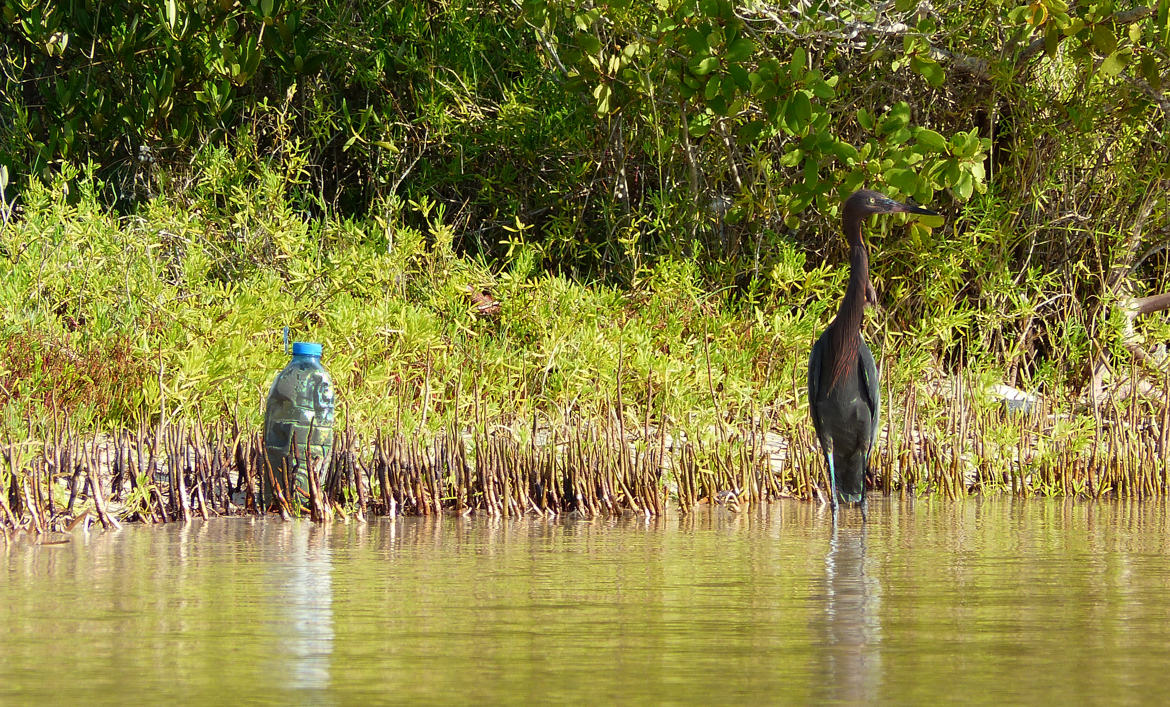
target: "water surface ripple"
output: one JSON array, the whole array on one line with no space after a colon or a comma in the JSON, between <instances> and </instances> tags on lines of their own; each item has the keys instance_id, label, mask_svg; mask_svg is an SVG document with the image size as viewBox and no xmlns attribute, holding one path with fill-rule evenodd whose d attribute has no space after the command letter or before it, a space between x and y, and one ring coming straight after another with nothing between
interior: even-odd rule
<instances>
[{"instance_id":1,"label":"water surface ripple","mask_svg":"<svg viewBox=\"0 0 1170 707\"><path fill-rule=\"evenodd\" d=\"M793 501L738 515L719 509L653 520L414 518L331 525L240 518L75 535L68 545L36 545L25 535L0 544L0 702L254 702L328 704L411 701L688 703L1005 701L1144 702L1163 699L1170 658L1170 562L1165 504L1056 501L872 499L868 526L849 511L835 532L823 508Z\"/></svg>"}]
</instances>

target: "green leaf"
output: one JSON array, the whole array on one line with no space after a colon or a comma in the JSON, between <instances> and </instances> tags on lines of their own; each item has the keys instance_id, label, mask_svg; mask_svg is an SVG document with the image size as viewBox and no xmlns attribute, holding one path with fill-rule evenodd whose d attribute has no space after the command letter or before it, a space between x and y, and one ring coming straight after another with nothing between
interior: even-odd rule
<instances>
[{"instance_id":1,"label":"green leaf","mask_svg":"<svg viewBox=\"0 0 1170 707\"><path fill-rule=\"evenodd\" d=\"M925 59L918 56L911 56L910 61L912 69L924 77L931 86L937 87L942 85L945 79L945 74L943 69L940 64L930 59Z\"/></svg>"},{"instance_id":2,"label":"green leaf","mask_svg":"<svg viewBox=\"0 0 1170 707\"><path fill-rule=\"evenodd\" d=\"M774 82L781 73L781 67L778 61L774 57L769 57L762 60L758 64L758 70L762 80L769 82Z\"/></svg>"},{"instance_id":3,"label":"green leaf","mask_svg":"<svg viewBox=\"0 0 1170 707\"><path fill-rule=\"evenodd\" d=\"M790 167L800 163L804 156L804 151L799 149L794 149L784 154L780 159L781 166Z\"/></svg>"},{"instance_id":4,"label":"green leaf","mask_svg":"<svg viewBox=\"0 0 1170 707\"><path fill-rule=\"evenodd\" d=\"M708 113L704 112L696 115L691 118L688 123L688 131L692 138L700 138L707 134L710 130L712 126L712 116Z\"/></svg>"},{"instance_id":5,"label":"green leaf","mask_svg":"<svg viewBox=\"0 0 1170 707\"><path fill-rule=\"evenodd\" d=\"M959 132L952 136L950 143L951 153L960 158L965 158L973 156L979 149L980 145L980 141L973 131L971 132Z\"/></svg>"},{"instance_id":6,"label":"green leaf","mask_svg":"<svg viewBox=\"0 0 1170 707\"><path fill-rule=\"evenodd\" d=\"M1105 55L1113 54L1117 47L1117 40L1112 30L1104 24L1099 24L1094 27L1091 40L1094 47L1100 54Z\"/></svg>"},{"instance_id":7,"label":"green leaf","mask_svg":"<svg viewBox=\"0 0 1170 707\"><path fill-rule=\"evenodd\" d=\"M812 104L814 111L813 126L814 124L815 129L822 132L826 130L832 118L829 112L825 110L822 106L816 104Z\"/></svg>"},{"instance_id":8,"label":"green leaf","mask_svg":"<svg viewBox=\"0 0 1170 707\"><path fill-rule=\"evenodd\" d=\"M781 126L780 119L781 111L786 106L774 96L765 101L761 102L761 106L765 113L769 121L778 126Z\"/></svg>"},{"instance_id":9,"label":"green leaf","mask_svg":"<svg viewBox=\"0 0 1170 707\"><path fill-rule=\"evenodd\" d=\"M835 92L833 87L823 80L817 80L810 83L810 87L814 95L818 98L826 101L835 98Z\"/></svg>"},{"instance_id":10,"label":"green leaf","mask_svg":"<svg viewBox=\"0 0 1170 707\"><path fill-rule=\"evenodd\" d=\"M943 171L943 175L945 179L942 185L945 186L953 186L957 183L960 176L960 170L958 160L952 159L947 161Z\"/></svg>"},{"instance_id":11,"label":"green leaf","mask_svg":"<svg viewBox=\"0 0 1170 707\"><path fill-rule=\"evenodd\" d=\"M1156 90L1161 90L1162 85L1161 76L1154 58L1148 54L1144 54L1141 59L1140 68L1141 74L1150 86Z\"/></svg>"},{"instance_id":12,"label":"green leaf","mask_svg":"<svg viewBox=\"0 0 1170 707\"><path fill-rule=\"evenodd\" d=\"M706 55L710 50L706 37L706 33L700 31L696 29L689 29L684 36L684 40L686 43L696 55Z\"/></svg>"},{"instance_id":13,"label":"green leaf","mask_svg":"<svg viewBox=\"0 0 1170 707\"><path fill-rule=\"evenodd\" d=\"M933 187L928 183L924 183L920 176L919 188L913 195L916 200L920 203L929 203L933 201L935 192ZM924 180L928 182L930 180Z\"/></svg>"},{"instance_id":14,"label":"green leaf","mask_svg":"<svg viewBox=\"0 0 1170 707\"><path fill-rule=\"evenodd\" d=\"M869 131L873 131L874 123L873 116L866 109L862 108L857 110L856 116L859 124L865 129Z\"/></svg>"},{"instance_id":15,"label":"green leaf","mask_svg":"<svg viewBox=\"0 0 1170 707\"><path fill-rule=\"evenodd\" d=\"M748 91L751 86L751 82L747 71L740 64L734 64L729 67L728 71L736 86L742 91Z\"/></svg>"},{"instance_id":16,"label":"green leaf","mask_svg":"<svg viewBox=\"0 0 1170 707\"><path fill-rule=\"evenodd\" d=\"M807 51L802 47L799 46L795 48L789 65L790 75L795 78L800 76L804 73L807 61Z\"/></svg>"},{"instance_id":17,"label":"green leaf","mask_svg":"<svg viewBox=\"0 0 1170 707\"><path fill-rule=\"evenodd\" d=\"M719 62L717 58L710 56L701 57L697 56L688 61L688 66L693 74L697 76L703 76L708 74L719 66Z\"/></svg>"},{"instance_id":18,"label":"green leaf","mask_svg":"<svg viewBox=\"0 0 1170 707\"><path fill-rule=\"evenodd\" d=\"M942 135L933 130L923 128L917 132L916 137L917 144L935 152L947 152L947 141Z\"/></svg>"},{"instance_id":19,"label":"green leaf","mask_svg":"<svg viewBox=\"0 0 1170 707\"><path fill-rule=\"evenodd\" d=\"M597 55L601 49L601 44L599 39L594 35L590 33L584 33L579 36L578 42L582 50L586 55L593 56Z\"/></svg>"},{"instance_id":20,"label":"green leaf","mask_svg":"<svg viewBox=\"0 0 1170 707\"><path fill-rule=\"evenodd\" d=\"M814 120L814 128L816 129L814 146L816 150L823 153L828 153L834 150L840 141L822 126L817 126Z\"/></svg>"},{"instance_id":21,"label":"green leaf","mask_svg":"<svg viewBox=\"0 0 1170 707\"><path fill-rule=\"evenodd\" d=\"M1045 32L1044 37L1045 53L1050 59L1055 57L1062 35L1059 29L1054 23L1049 23Z\"/></svg>"},{"instance_id":22,"label":"green leaf","mask_svg":"<svg viewBox=\"0 0 1170 707\"><path fill-rule=\"evenodd\" d=\"M982 161L969 163L968 168L976 184L980 184L985 181L986 173L984 165Z\"/></svg>"},{"instance_id":23,"label":"green leaf","mask_svg":"<svg viewBox=\"0 0 1170 707\"><path fill-rule=\"evenodd\" d=\"M903 195L912 195L917 191L919 184L919 179L916 173L912 169L896 168L886 172L884 176L885 182L899 190Z\"/></svg>"},{"instance_id":24,"label":"green leaf","mask_svg":"<svg viewBox=\"0 0 1170 707\"><path fill-rule=\"evenodd\" d=\"M720 94L721 87L721 83L719 75L712 75L707 82L705 87L704 94L705 100L710 101Z\"/></svg>"},{"instance_id":25,"label":"green leaf","mask_svg":"<svg viewBox=\"0 0 1170 707\"><path fill-rule=\"evenodd\" d=\"M737 92L737 88L734 81L724 77L721 83L721 93L724 101L730 104L735 98ZM727 115L726 110L722 114Z\"/></svg>"},{"instance_id":26,"label":"green leaf","mask_svg":"<svg viewBox=\"0 0 1170 707\"><path fill-rule=\"evenodd\" d=\"M764 105L767 113L774 118L776 112L766 107L776 104L775 98L778 94L778 86L773 82L767 82L762 84L758 89L754 91L756 97L760 104Z\"/></svg>"},{"instance_id":27,"label":"green leaf","mask_svg":"<svg viewBox=\"0 0 1170 707\"><path fill-rule=\"evenodd\" d=\"M1115 77L1122 71L1128 62L1131 54L1129 50L1122 50L1113 52L1102 61L1099 70L1101 74L1106 77Z\"/></svg>"},{"instance_id":28,"label":"green leaf","mask_svg":"<svg viewBox=\"0 0 1170 707\"><path fill-rule=\"evenodd\" d=\"M909 124L910 116L910 112L909 105L905 102L899 102L890 108L886 115L882 120L879 126L879 132L884 136L905 128Z\"/></svg>"},{"instance_id":29,"label":"green leaf","mask_svg":"<svg viewBox=\"0 0 1170 707\"><path fill-rule=\"evenodd\" d=\"M960 172L959 177L954 187L955 192L961 199L966 200L971 197L974 187L974 181L972 176L968 171L964 170Z\"/></svg>"},{"instance_id":30,"label":"green leaf","mask_svg":"<svg viewBox=\"0 0 1170 707\"><path fill-rule=\"evenodd\" d=\"M843 141L837 141L832 148L832 153L845 163L850 164L856 162L859 156L858 150L850 143Z\"/></svg>"},{"instance_id":31,"label":"green leaf","mask_svg":"<svg viewBox=\"0 0 1170 707\"><path fill-rule=\"evenodd\" d=\"M750 121L739 130L739 140L741 144L750 144L755 142L762 133L766 125L763 121Z\"/></svg>"},{"instance_id":32,"label":"green leaf","mask_svg":"<svg viewBox=\"0 0 1170 707\"><path fill-rule=\"evenodd\" d=\"M612 88L607 84L600 84L594 88L592 94L595 99L595 106L596 112L600 115L608 114L611 110L612 98Z\"/></svg>"},{"instance_id":33,"label":"green leaf","mask_svg":"<svg viewBox=\"0 0 1170 707\"><path fill-rule=\"evenodd\" d=\"M907 128L900 128L886 137L886 143L893 145L899 145L908 141L911 137L911 131Z\"/></svg>"},{"instance_id":34,"label":"green leaf","mask_svg":"<svg viewBox=\"0 0 1170 707\"><path fill-rule=\"evenodd\" d=\"M946 217L942 215L935 216L919 215L916 219L915 223L918 223L929 228L934 228L943 227L946 221ZM929 202L928 198L923 200Z\"/></svg>"},{"instance_id":35,"label":"green leaf","mask_svg":"<svg viewBox=\"0 0 1170 707\"><path fill-rule=\"evenodd\" d=\"M739 38L732 42L728 47L725 56L728 62L741 62L749 58L754 52L756 48L752 40L745 38Z\"/></svg>"},{"instance_id":36,"label":"green leaf","mask_svg":"<svg viewBox=\"0 0 1170 707\"><path fill-rule=\"evenodd\" d=\"M806 188L813 189L819 180L819 169L818 160L809 158L805 160L803 166L804 185Z\"/></svg>"},{"instance_id":37,"label":"green leaf","mask_svg":"<svg viewBox=\"0 0 1170 707\"><path fill-rule=\"evenodd\" d=\"M807 94L803 91L797 91L790 98L785 109L785 118L788 128L794 133L801 133L810 121L812 116L812 106Z\"/></svg>"},{"instance_id":38,"label":"green leaf","mask_svg":"<svg viewBox=\"0 0 1170 707\"><path fill-rule=\"evenodd\" d=\"M851 193L863 185L868 175L864 169L857 168L853 170L847 175L842 183L841 188L844 193Z\"/></svg>"}]
</instances>

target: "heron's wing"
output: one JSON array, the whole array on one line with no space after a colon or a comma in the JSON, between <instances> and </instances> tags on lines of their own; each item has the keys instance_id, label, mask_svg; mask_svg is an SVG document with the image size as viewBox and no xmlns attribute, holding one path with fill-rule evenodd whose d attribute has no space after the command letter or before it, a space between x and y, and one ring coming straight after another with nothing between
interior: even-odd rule
<instances>
[{"instance_id":1,"label":"heron's wing","mask_svg":"<svg viewBox=\"0 0 1170 707\"><path fill-rule=\"evenodd\" d=\"M875 442L880 428L880 392L878 371L872 354L864 339L859 346L860 367L863 381L863 393L870 408L872 421L870 447L867 451L867 457Z\"/></svg>"},{"instance_id":2,"label":"heron's wing","mask_svg":"<svg viewBox=\"0 0 1170 707\"><path fill-rule=\"evenodd\" d=\"M808 365L808 388L810 412L818 438L821 432L821 421L817 410L816 403L820 396L821 375L826 336L822 335L815 343L811 352Z\"/></svg>"}]
</instances>

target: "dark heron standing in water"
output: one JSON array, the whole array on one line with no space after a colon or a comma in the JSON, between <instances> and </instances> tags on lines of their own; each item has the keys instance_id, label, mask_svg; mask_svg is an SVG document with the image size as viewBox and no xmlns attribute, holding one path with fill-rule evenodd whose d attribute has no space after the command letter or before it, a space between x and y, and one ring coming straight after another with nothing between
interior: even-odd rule
<instances>
[{"instance_id":1,"label":"dark heron standing in water","mask_svg":"<svg viewBox=\"0 0 1170 707\"><path fill-rule=\"evenodd\" d=\"M929 215L938 214L913 204L900 203L874 191L860 189L846 200L843 213L843 228L851 250L849 283L836 317L814 345L809 361L808 376L810 410L814 425L829 471L832 513L835 522L838 502L859 503L864 520L866 509L864 482L871 450L879 428L880 408L878 373L872 353L860 335L865 304L876 304L876 294L869 279L867 251L861 235L862 220L870 215L902 212Z\"/></svg>"}]
</instances>

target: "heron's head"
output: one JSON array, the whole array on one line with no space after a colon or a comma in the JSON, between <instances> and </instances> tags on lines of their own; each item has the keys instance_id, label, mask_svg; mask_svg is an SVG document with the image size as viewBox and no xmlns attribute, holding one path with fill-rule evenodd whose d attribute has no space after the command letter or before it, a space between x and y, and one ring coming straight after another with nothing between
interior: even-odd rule
<instances>
[{"instance_id":1,"label":"heron's head","mask_svg":"<svg viewBox=\"0 0 1170 707\"><path fill-rule=\"evenodd\" d=\"M919 206L912 201L905 203L899 202L873 190L863 189L854 193L846 200L844 210L846 217L852 214L864 217L873 214L902 213L910 213L924 215L939 215L935 212Z\"/></svg>"}]
</instances>

